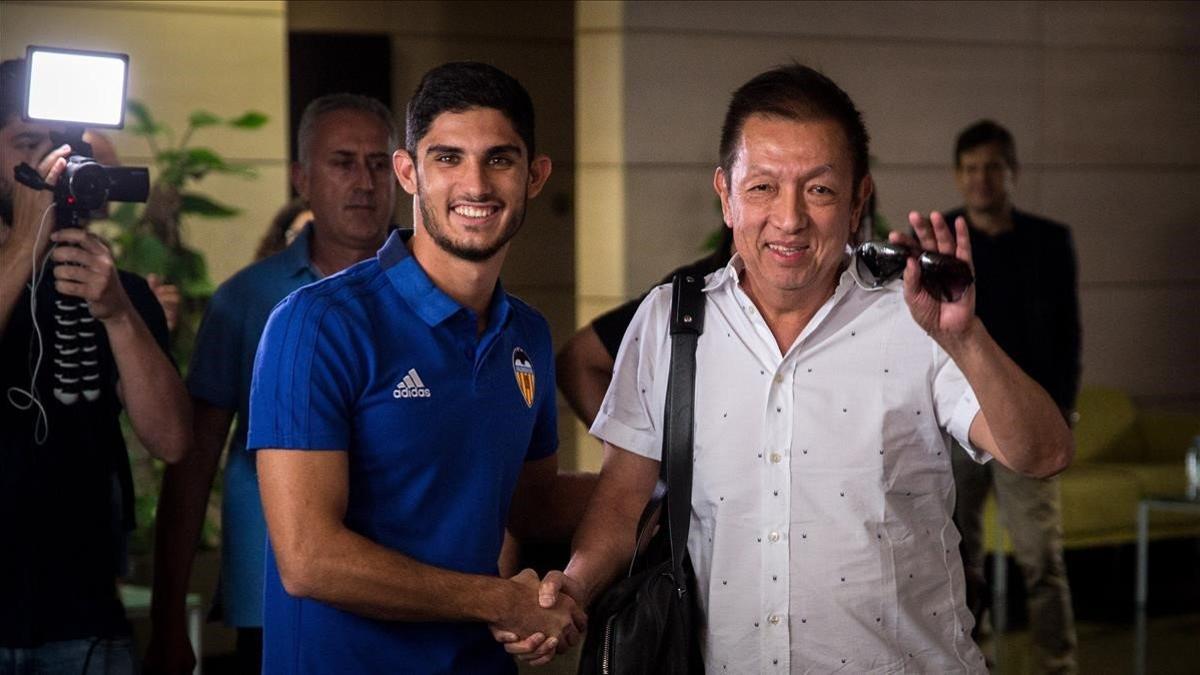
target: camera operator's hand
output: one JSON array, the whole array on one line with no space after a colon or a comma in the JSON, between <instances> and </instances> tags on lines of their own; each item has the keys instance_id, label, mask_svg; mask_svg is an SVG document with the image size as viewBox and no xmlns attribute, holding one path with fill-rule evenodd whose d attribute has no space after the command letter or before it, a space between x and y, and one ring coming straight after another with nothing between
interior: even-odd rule
<instances>
[{"instance_id":1,"label":"camera operator's hand","mask_svg":"<svg viewBox=\"0 0 1200 675\"><path fill-rule=\"evenodd\" d=\"M120 281L115 261L109 246L98 236L79 227L53 231L50 239L58 245L51 253L51 259L59 264L54 267L55 289L63 295L84 299L88 303L90 312L95 318L105 323L124 319L136 313Z\"/></svg>"},{"instance_id":2,"label":"camera operator's hand","mask_svg":"<svg viewBox=\"0 0 1200 675\"><path fill-rule=\"evenodd\" d=\"M29 254L32 248L35 256L44 254L50 232L55 228L54 211L46 212L53 201L53 193L48 190L34 190L8 176L13 185L13 222L9 224L11 228L5 245L7 250L11 247L19 247L22 253ZM64 145L47 154L36 168L38 173L47 184L54 185L66 167L66 157L71 153L70 146ZM6 167L10 173L14 167Z\"/></svg>"},{"instance_id":3,"label":"camera operator's hand","mask_svg":"<svg viewBox=\"0 0 1200 675\"><path fill-rule=\"evenodd\" d=\"M51 191L31 189L12 178L13 166L0 166L0 170L9 172L8 180L12 181L13 221L0 231L0 335L4 334L16 303L30 279L32 268L41 262L54 226L54 213L49 211L53 198ZM70 148L65 145L45 155L36 170L47 183L55 184L65 167Z\"/></svg>"}]
</instances>

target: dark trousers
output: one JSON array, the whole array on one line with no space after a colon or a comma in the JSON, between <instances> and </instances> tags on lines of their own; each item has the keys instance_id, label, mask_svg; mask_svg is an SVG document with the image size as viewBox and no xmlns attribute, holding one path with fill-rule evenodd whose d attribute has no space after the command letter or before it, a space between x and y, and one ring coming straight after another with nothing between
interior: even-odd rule
<instances>
[{"instance_id":1,"label":"dark trousers","mask_svg":"<svg viewBox=\"0 0 1200 675\"><path fill-rule=\"evenodd\" d=\"M237 628L237 635L235 657L235 675L260 675L262 666L263 642L263 628Z\"/></svg>"}]
</instances>

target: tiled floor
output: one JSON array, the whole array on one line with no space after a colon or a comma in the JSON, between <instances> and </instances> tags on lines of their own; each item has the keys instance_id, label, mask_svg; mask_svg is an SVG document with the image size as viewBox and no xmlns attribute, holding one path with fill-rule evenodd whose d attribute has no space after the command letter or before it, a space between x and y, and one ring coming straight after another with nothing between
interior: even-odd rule
<instances>
[{"instance_id":1,"label":"tiled floor","mask_svg":"<svg viewBox=\"0 0 1200 675\"><path fill-rule=\"evenodd\" d=\"M1150 675L1197 675L1200 671L1200 613L1148 619L1147 662L1143 673ZM1134 625L1131 621L1124 624L1081 622L1077 624L1079 673L1086 675L1136 675ZM1035 673L1029 661L1030 648L1028 631L1018 630L1006 634L1000 641L1000 658L992 672L996 675L1022 675ZM521 667L521 675L567 675L575 673L577 651L547 666L539 668Z\"/></svg>"},{"instance_id":2,"label":"tiled floor","mask_svg":"<svg viewBox=\"0 0 1200 675\"><path fill-rule=\"evenodd\" d=\"M1119 547L1067 553L1067 562L1077 622L1079 673L1086 675L1200 675L1200 540L1154 542L1151 547L1150 594L1147 625L1147 658L1144 670L1139 672L1135 663L1135 629L1133 603L1133 547ZM999 657L993 672L999 675L1022 675L1035 672L1030 662L1029 635L1023 624L1025 607L1018 587L1010 596L1009 615L1015 627L999 639ZM566 675L576 673L577 650L543 668L520 668L521 675ZM205 672L211 675L227 672L228 659L220 657L205 658ZM1009 573L1009 580L1019 585L1019 572L1013 566Z\"/></svg>"}]
</instances>

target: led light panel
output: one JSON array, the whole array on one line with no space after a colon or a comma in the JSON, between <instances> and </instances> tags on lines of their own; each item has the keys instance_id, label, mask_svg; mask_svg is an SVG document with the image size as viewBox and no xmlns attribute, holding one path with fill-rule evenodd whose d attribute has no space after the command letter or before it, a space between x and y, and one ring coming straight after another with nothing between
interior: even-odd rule
<instances>
[{"instance_id":1,"label":"led light panel","mask_svg":"<svg viewBox=\"0 0 1200 675\"><path fill-rule=\"evenodd\" d=\"M93 127L120 128L123 124L124 105L128 70L128 54L92 52L41 47L28 47L27 52L28 71L26 117L32 120L63 122Z\"/></svg>"}]
</instances>

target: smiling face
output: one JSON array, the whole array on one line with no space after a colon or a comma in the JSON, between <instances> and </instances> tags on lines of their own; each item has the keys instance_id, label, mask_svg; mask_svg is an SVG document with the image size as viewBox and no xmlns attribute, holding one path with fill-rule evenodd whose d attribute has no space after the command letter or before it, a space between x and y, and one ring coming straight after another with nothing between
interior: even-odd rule
<instances>
[{"instance_id":1,"label":"smiling face","mask_svg":"<svg viewBox=\"0 0 1200 675\"><path fill-rule=\"evenodd\" d=\"M307 165L295 164L293 170L293 178L300 195L311 208L319 238L352 249L374 248L381 242L393 212L395 196L395 181L390 170L389 131L384 122L368 112L352 109L338 109L322 114L317 121Z\"/></svg>"},{"instance_id":2,"label":"smiling face","mask_svg":"<svg viewBox=\"0 0 1200 675\"><path fill-rule=\"evenodd\" d=\"M729 176L719 167L714 176L714 187L721 199L725 222L733 230L735 246L747 267L742 282L749 297L783 309L799 301L822 302L834 289L848 240L872 186L869 175L855 186L852 157L844 130L837 122L826 119L800 121L756 113L746 119Z\"/></svg>"},{"instance_id":3,"label":"smiling face","mask_svg":"<svg viewBox=\"0 0 1200 675\"><path fill-rule=\"evenodd\" d=\"M526 154L525 145L506 116L496 109L476 107L460 112L445 112L438 115L418 143L415 158L401 150L394 155L395 171L402 185L411 194L416 194L421 216L417 223L441 250L459 259L475 262L488 261L504 250L523 223L527 200L538 195L550 172L550 160L540 155L531 162Z\"/></svg>"}]
</instances>

